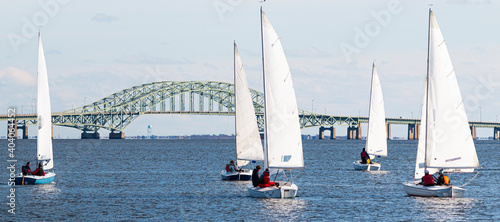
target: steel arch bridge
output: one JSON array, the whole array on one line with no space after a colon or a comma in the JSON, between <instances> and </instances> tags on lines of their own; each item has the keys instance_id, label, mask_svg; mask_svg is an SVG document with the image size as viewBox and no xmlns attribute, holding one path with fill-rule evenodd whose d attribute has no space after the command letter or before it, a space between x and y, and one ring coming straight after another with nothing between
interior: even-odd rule
<instances>
[{"instance_id":1,"label":"steel arch bridge","mask_svg":"<svg viewBox=\"0 0 500 222\"><path fill-rule=\"evenodd\" d=\"M114 93L98 101L76 108L52 114L52 121L54 125L76 128L85 132L96 132L100 129L105 129L113 132L117 131L122 132L133 121L142 115L155 114L180 114L203 115L234 115L235 104L234 91L234 84L214 81L164 81L139 85ZM313 113L299 109L301 128L324 126L343 125L354 126L367 121L366 117L332 116ZM263 93L250 89L259 127L262 132L263 126ZM36 114L21 114L16 117L17 121L23 121L27 124L36 124ZM6 120L5 116L0 116L0 120Z\"/></svg>"}]
</instances>

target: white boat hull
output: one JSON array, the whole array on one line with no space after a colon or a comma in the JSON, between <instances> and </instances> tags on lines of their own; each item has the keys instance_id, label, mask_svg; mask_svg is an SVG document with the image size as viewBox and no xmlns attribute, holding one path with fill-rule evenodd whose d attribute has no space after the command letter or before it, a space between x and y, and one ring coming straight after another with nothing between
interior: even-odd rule
<instances>
[{"instance_id":1,"label":"white boat hull","mask_svg":"<svg viewBox=\"0 0 500 222\"><path fill-rule=\"evenodd\" d=\"M424 185L419 184L418 185L419 181L412 181L404 183L403 183L405 191L409 196L432 197L463 197L464 193L465 193L465 189L456 186L448 185L422 186Z\"/></svg>"},{"instance_id":2,"label":"white boat hull","mask_svg":"<svg viewBox=\"0 0 500 222\"><path fill-rule=\"evenodd\" d=\"M253 170L251 170L245 169L244 171L240 172L230 172L222 171L220 172L221 178L222 180L235 181L247 181L251 180L251 178Z\"/></svg>"},{"instance_id":3,"label":"white boat hull","mask_svg":"<svg viewBox=\"0 0 500 222\"><path fill-rule=\"evenodd\" d=\"M262 188L256 187L253 187L252 183L247 185L247 189L249 193L250 196L256 198L293 198L297 195L298 188L295 184L291 183L286 183L286 185L284 181L275 181L281 185L278 187L274 186Z\"/></svg>"},{"instance_id":4,"label":"white boat hull","mask_svg":"<svg viewBox=\"0 0 500 222\"><path fill-rule=\"evenodd\" d=\"M355 170L372 171L376 171L380 170L381 166L381 164L379 163L364 164L360 162L360 160L353 162L353 165Z\"/></svg>"}]
</instances>

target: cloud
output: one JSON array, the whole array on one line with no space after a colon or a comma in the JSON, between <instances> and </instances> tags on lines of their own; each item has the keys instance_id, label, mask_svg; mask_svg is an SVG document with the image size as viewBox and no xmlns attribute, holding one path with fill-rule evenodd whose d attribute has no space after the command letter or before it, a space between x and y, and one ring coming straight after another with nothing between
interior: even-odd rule
<instances>
[{"instance_id":1,"label":"cloud","mask_svg":"<svg viewBox=\"0 0 500 222\"><path fill-rule=\"evenodd\" d=\"M165 58L151 55L143 53L139 54L133 55L126 55L121 58L116 59L116 61L120 63L133 64L163 64L167 65L182 64L194 64L195 62L191 60L186 58L176 59Z\"/></svg>"},{"instance_id":2,"label":"cloud","mask_svg":"<svg viewBox=\"0 0 500 222\"><path fill-rule=\"evenodd\" d=\"M62 54L61 51L53 49L49 49L45 51L46 56L47 55L52 54L58 54L58 55Z\"/></svg>"},{"instance_id":3,"label":"cloud","mask_svg":"<svg viewBox=\"0 0 500 222\"><path fill-rule=\"evenodd\" d=\"M449 0L448 3L455 4L470 4L477 5L490 4L492 3L491 0Z\"/></svg>"},{"instance_id":4,"label":"cloud","mask_svg":"<svg viewBox=\"0 0 500 222\"><path fill-rule=\"evenodd\" d=\"M214 64L205 62L203 65L204 67L209 68L216 70L219 70L219 68L215 65Z\"/></svg>"},{"instance_id":5,"label":"cloud","mask_svg":"<svg viewBox=\"0 0 500 222\"><path fill-rule=\"evenodd\" d=\"M310 48L295 50L287 51L286 55L288 56L295 57L312 57L316 58L321 57L332 57L332 54L326 51L320 50L313 47L308 47Z\"/></svg>"},{"instance_id":6,"label":"cloud","mask_svg":"<svg viewBox=\"0 0 500 222\"><path fill-rule=\"evenodd\" d=\"M119 21L118 17L107 15L101 13L96 15L92 18L93 21L100 22L109 22L107 23L115 22Z\"/></svg>"},{"instance_id":7,"label":"cloud","mask_svg":"<svg viewBox=\"0 0 500 222\"><path fill-rule=\"evenodd\" d=\"M0 84L4 86L7 85L16 85L31 86L35 85L36 81L34 77L28 72L24 70L19 69L15 67L6 67L8 68L1 69L0 72Z\"/></svg>"}]
</instances>

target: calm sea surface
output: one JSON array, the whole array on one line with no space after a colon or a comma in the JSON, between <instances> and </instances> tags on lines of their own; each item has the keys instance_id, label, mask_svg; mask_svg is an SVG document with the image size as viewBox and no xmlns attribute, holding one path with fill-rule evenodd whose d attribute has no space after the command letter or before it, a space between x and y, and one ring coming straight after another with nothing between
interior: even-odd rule
<instances>
[{"instance_id":1,"label":"calm sea surface","mask_svg":"<svg viewBox=\"0 0 500 222\"><path fill-rule=\"evenodd\" d=\"M56 175L55 184L34 186L15 186L16 203L15 216L8 213L7 198L9 194L7 162L7 140L0 140L0 147L4 148L0 182L1 206L0 221L13 220L31 221L36 220L105 221L114 220L210 220L214 221L241 220L253 221L260 220L300 221L321 220L412 221L435 220L457 221L472 220L500 220L500 164L499 155L500 141L475 141L479 159L483 169L474 181L466 187L465 198L428 198L408 197L403 189L402 183L412 179L417 146L417 141L389 141L389 157L379 159L382 164L382 172L362 172L353 170L352 162L357 160L365 141L310 141L304 141L304 156L306 169L294 180L299 189L296 199L257 199L249 197L246 190L246 182L222 182L218 173L230 159L235 157L235 142L231 140L53 140ZM36 140L18 140L16 154L18 171L26 160L32 160L36 151ZM475 174L453 174L450 179L453 184L460 185L469 181Z\"/></svg>"}]
</instances>

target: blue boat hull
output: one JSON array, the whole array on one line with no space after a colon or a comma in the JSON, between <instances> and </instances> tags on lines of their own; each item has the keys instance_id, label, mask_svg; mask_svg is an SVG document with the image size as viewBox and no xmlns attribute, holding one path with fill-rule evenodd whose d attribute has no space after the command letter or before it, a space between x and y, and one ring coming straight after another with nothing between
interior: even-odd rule
<instances>
[{"instance_id":1,"label":"blue boat hull","mask_svg":"<svg viewBox=\"0 0 500 222\"><path fill-rule=\"evenodd\" d=\"M19 176L15 178L15 185L33 185L48 184L53 182L56 174L52 172L51 172L49 173L48 173L44 176L37 176L31 175L23 176ZM24 184L23 184L23 180L24 182ZM23 179L24 176L24 180Z\"/></svg>"}]
</instances>

